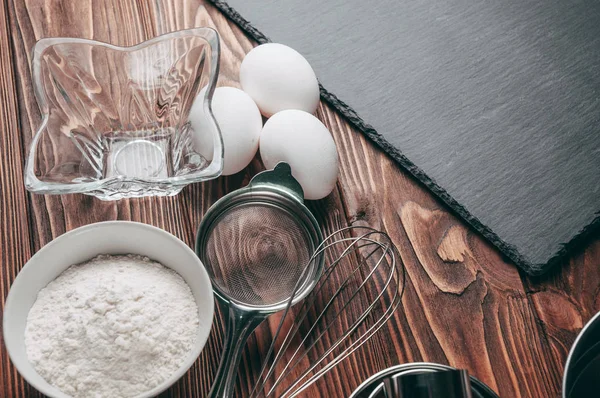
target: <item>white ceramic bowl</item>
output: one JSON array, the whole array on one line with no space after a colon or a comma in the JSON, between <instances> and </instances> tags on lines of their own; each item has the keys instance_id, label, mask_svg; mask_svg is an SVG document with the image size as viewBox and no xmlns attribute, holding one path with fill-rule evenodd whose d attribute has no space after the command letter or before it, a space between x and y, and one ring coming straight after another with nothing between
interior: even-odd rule
<instances>
[{"instance_id":1,"label":"white ceramic bowl","mask_svg":"<svg viewBox=\"0 0 600 398\"><path fill-rule=\"evenodd\" d=\"M4 341L11 360L23 377L35 388L48 396L58 398L69 398L66 394L46 382L34 369L27 358L24 340L24 335L28 313L36 299L39 291L71 265L86 261L100 254L137 254L146 256L172 269L181 275L190 287L198 306L200 325L195 346L179 369L160 385L137 398L154 396L165 390L183 376L196 360L205 345L211 329L214 311L214 298L210 280L204 267L194 252L184 243L173 235L153 226L139 223L123 221L111 221L92 224L78 228L60 236L45 246L31 258L17 276L9 292L4 309L3 325Z\"/></svg>"}]
</instances>

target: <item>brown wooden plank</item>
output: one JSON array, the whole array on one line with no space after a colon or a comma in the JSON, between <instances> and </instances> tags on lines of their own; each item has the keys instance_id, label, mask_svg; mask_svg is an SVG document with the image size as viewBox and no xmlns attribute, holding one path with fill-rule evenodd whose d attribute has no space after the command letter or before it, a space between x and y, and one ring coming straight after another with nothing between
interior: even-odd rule
<instances>
[{"instance_id":1,"label":"brown wooden plank","mask_svg":"<svg viewBox=\"0 0 600 398\"><path fill-rule=\"evenodd\" d=\"M505 263L491 247L452 216L423 188L326 106L320 106L318 116L332 131L340 154L342 171L336 191L328 198L310 205L326 230L357 223L384 229L392 236L407 267L408 279L403 305L394 318L367 346L311 390L313 396L345 396L367 376L396 363L425 360L464 367L506 397L556 397L560 387L561 363L578 327L598 308L597 300L599 245L594 246L549 281L526 281L532 295L528 298L515 266ZM238 86L239 63L254 44L217 10L201 1L104 1L91 3L43 0L9 2L10 26L0 25L7 33L0 38L3 47L12 32L14 76L3 66L1 104L2 148L14 148L15 157L3 156L0 171L3 203L2 220L2 287L4 296L15 273L32 254L51 239L75 227L97 221L116 219L130 219L159 226L173 233L192 246L196 227L207 208L225 193L242 186L263 166L257 157L248 169L236 175L190 186L175 198L130 200L108 203L81 195L50 196L26 195L22 183L22 156L41 118L31 89L30 50L37 39L50 36L87 37L123 45L129 45L165 32L197 26L214 26L221 35L222 51L220 85ZM206 395L215 372L223 334L223 327L218 322L205 351L188 374L163 396L197 397ZM268 343L273 325L263 325L248 345L239 376L240 392L247 391L259 369L260 357ZM4 382L1 396L35 396L35 392L18 376L0 347L0 376ZM0 65L11 65L10 52L2 51ZM28 242L14 250L3 250L16 242ZM19 123L22 140L13 140ZM16 90L18 98L6 96ZM538 326L538 313L545 328ZM28 228L28 201L31 223Z\"/></svg>"},{"instance_id":2,"label":"brown wooden plank","mask_svg":"<svg viewBox=\"0 0 600 398\"><path fill-rule=\"evenodd\" d=\"M582 328L589 320L593 316L600 311L600 239L596 239L583 251L573 256L571 260L563 266L555 269L547 275L535 278L529 277L524 278L528 293L537 312L540 322L548 336L551 347L551 351L562 373L566 359L573 343Z\"/></svg>"},{"instance_id":3,"label":"brown wooden plank","mask_svg":"<svg viewBox=\"0 0 600 398\"><path fill-rule=\"evenodd\" d=\"M19 130L18 110L15 89L16 82L13 67L13 58L7 4L3 2L0 7L0 151L0 215L0 291L2 299L0 303L0 313L4 308L4 302L12 282L21 268L32 254L29 226L28 201L23 188L23 170L24 160L21 140L18 134ZM0 397L14 397L23 396L26 391L32 392L24 383L11 364L1 336L0 337Z\"/></svg>"}]
</instances>

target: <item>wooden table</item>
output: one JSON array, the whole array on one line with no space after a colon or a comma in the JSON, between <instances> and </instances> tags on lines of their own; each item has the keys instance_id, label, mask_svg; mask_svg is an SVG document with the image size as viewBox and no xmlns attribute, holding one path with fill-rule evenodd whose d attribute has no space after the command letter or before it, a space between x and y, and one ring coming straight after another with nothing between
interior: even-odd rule
<instances>
[{"instance_id":1,"label":"wooden table","mask_svg":"<svg viewBox=\"0 0 600 398\"><path fill-rule=\"evenodd\" d=\"M404 299L393 320L371 341L371 351L362 351L344 364L343 370L334 372L311 393L313 397L345 397L369 375L394 364L417 361L430 361L465 368L504 397L559 397L563 367L570 345L585 322L600 308L600 240L595 241L563 267L542 278L528 278L453 215L425 189L326 105L320 104L317 115L332 132L341 158L341 172L336 189L327 199L310 204L325 229L359 223L388 231L397 246L408 273ZM1 271L0 288L3 301L18 271L33 254L52 239L71 229L94 222L118 219L139 221L159 226L192 245L196 227L207 208L223 194L244 185L263 166L257 157L245 172L211 182L191 185L176 197L104 202L82 195L46 196L28 194L23 187L24 158L40 119L31 84L31 50L37 38L63 36L91 38L120 45L131 45L162 33L191 27L212 26L221 34L222 49L220 85L238 86L238 65L254 44L216 9L200 0L178 1L101 1L7 0L0 7L0 187L1 191L0 232ZM206 350L193 367L165 396L198 397L206 395L218 363L223 327L217 322ZM0 345L0 397L40 396L11 366L4 345ZM240 373L241 390L245 392L259 361L252 359L255 339L251 339Z\"/></svg>"}]
</instances>

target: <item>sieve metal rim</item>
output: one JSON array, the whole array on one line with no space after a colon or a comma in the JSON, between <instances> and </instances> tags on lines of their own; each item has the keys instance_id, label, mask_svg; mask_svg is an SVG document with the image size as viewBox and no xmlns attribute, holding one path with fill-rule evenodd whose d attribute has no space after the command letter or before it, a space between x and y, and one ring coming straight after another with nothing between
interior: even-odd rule
<instances>
[{"instance_id":1,"label":"sieve metal rim","mask_svg":"<svg viewBox=\"0 0 600 398\"><path fill-rule=\"evenodd\" d=\"M212 205L201 220L196 236L195 252L205 266L209 263L206 257L206 244L213 224L229 211L240 206L254 203L278 208L285 212L298 221L298 225L303 227L309 239L309 253L311 257L323 240L322 234L317 221L313 215L296 194L290 192L286 189L273 184L253 184L230 193L224 196ZM251 305L229 297L210 278L215 295L221 300L240 309L265 313L272 313L285 309L289 301L289 298L270 305ZM319 254L316 258L311 259L308 272L303 276L303 282L294 295L293 303L296 303L308 295L316 283L324 265L324 254Z\"/></svg>"}]
</instances>

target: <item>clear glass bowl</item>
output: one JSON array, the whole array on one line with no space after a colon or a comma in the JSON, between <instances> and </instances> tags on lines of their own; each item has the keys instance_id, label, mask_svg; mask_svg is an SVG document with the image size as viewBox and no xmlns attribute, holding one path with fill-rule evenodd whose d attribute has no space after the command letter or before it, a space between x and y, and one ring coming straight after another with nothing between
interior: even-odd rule
<instances>
[{"instance_id":1,"label":"clear glass bowl","mask_svg":"<svg viewBox=\"0 0 600 398\"><path fill-rule=\"evenodd\" d=\"M91 40L70 38L47 38L36 42L33 57L33 77L35 93L44 119L32 142L26 165L25 183L28 190L39 193L85 193L107 200L155 195L161 196L177 194L186 184L219 177L223 163L223 147L221 134L210 109L210 103L218 75L219 59L219 40L217 32L209 28L198 28L169 33L131 47L119 47ZM210 116L202 124L202 131L195 131L188 118L191 107L201 89L208 86L203 98L204 114ZM213 143L212 160L199 154L207 152L194 147L205 140L193 139L196 134L210 135Z\"/></svg>"}]
</instances>

